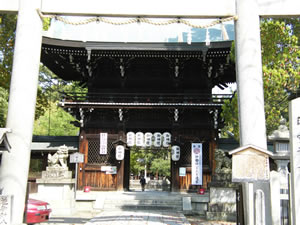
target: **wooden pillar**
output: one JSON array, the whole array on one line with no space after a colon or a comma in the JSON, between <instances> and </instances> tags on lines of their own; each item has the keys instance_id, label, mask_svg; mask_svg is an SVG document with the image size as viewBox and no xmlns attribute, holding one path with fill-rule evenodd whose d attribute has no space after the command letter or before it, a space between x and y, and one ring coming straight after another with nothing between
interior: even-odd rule
<instances>
[{"instance_id":1,"label":"wooden pillar","mask_svg":"<svg viewBox=\"0 0 300 225\"><path fill-rule=\"evenodd\" d=\"M179 191L179 170L178 163L173 161L171 161L171 191Z\"/></svg>"}]
</instances>

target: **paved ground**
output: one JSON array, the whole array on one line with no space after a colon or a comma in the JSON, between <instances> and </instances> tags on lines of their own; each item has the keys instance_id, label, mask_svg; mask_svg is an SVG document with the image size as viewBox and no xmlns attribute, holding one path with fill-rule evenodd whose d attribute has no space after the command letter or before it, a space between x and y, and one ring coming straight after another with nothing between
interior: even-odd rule
<instances>
[{"instance_id":1,"label":"paved ground","mask_svg":"<svg viewBox=\"0 0 300 225\"><path fill-rule=\"evenodd\" d=\"M225 222L219 221L207 221L202 218L198 216L189 216L185 217L183 214L179 214L172 212L145 212L115 211L109 212L105 211L92 218L88 215L77 216L75 215L72 217L55 217L51 218L49 222L42 223L39 225L83 225L81 224L90 225L161 225L165 224L172 225L235 225L236 223Z\"/></svg>"},{"instance_id":2,"label":"paved ground","mask_svg":"<svg viewBox=\"0 0 300 225\"><path fill-rule=\"evenodd\" d=\"M40 224L43 225L83 225L81 224L90 225L161 225L165 224L172 225L234 225L237 223L233 223L218 221L206 221L201 217L196 215L190 216L185 216L181 213L162 211L137 211L137 212L119 209L120 210L106 210L97 213L93 211L78 211L75 215L66 217L53 217L47 222ZM126 192L125 195L128 199L128 196L145 195L156 195L161 196L170 193L156 192L149 192L151 191L140 192ZM113 199L119 199L123 197L119 195L116 195L121 193L115 193L114 197L110 196ZM103 192L102 192L96 194L106 194L108 193ZM87 194L93 194L92 192Z\"/></svg>"}]
</instances>

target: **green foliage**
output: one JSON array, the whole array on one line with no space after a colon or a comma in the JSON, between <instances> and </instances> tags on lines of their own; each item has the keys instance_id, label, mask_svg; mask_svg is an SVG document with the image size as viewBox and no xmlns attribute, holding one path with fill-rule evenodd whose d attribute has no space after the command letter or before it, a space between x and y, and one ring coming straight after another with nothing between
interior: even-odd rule
<instances>
[{"instance_id":1,"label":"green foliage","mask_svg":"<svg viewBox=\"0 0 300 225\"><path fill-rule=\"evenodd\" d=\"M65 112L62 108L58 107L56 103L52 102L51 102L50 106L46 112L37 120L35 121L34 126L34 130L33 134L36 135L42 135L59 136L78 135L79 129L70 123L71 121L75 121L75 120L69 113Z\"/></svg>"},{"instance_id":2,"label":"green foliage","mask_svg":"<svg viewBox=\"0 0 300 225\"><path fill-rule=\"evenodd\" d=\"M0 87L6 90L8 90L10 86L10 80L12 69L13 58L15 37L17 17L17 15L13 14L0 14ZM48 104L48 100L46 96L41 87L39 87L37 93L37 98L35 119L39 118L39 116L43 115ZM8 103L7 102L8 99L8 91L4 91L7 95L4 99L3 97L3 93L1 93L1 109L0 122L1 126L5 126L5 123ZM45 21L45 28L49 26L50 21ZM6 103L3 102L6 101Z\"/></svg>"},{"instance_id":3,"label":"green foliage","mask_svg":"<svg viewBox=\"0 0 300 225\"><path fill-rule=\"evenodd\" d=\"M223 129L222 130L222 137L228 137L228 132L231 132L236 140L239 140L239 124L238 111L237 100L237 96L235 93L233 97L231 100L225 100L225 102L221 109L223 109L221 115L225 122L225 125Z\"/></svg>"},{"instance_id":4,"label":"green foliage","mask_svg":"<svg viewBox=\"0 0 300 225\"><path fill-rule=\"evenodd\" d=\"M0 88L0 127L5 127L6 121L7 112L8 104L8 91L5 89L1 87Z\"/></svg>"},{"instance_id":5,"label":"green foliage","mask_svg":"<svg viewBox=\"0 0 300 225\"><path fill-rule=\"evenodd\" d=\"M292 34L291 26L287 25L283 22L272 20L265 20L261 25L262 58L263 66L264 95L265 99L265 107L267 130L268 134L279 127L279 121L281 116L287 118L288 114L288 95L299 87L300 81L300 50L298 46L298 38ZM298 24L299 26L299 19Z\"/></svg>"},{"instance_id":6,"label":"green foliage","mask_svg":"<svg viewBox=\"0 0 300 225\"><path fill-rule=\"evenodd\" d=\"M12 68L13 53L14 47L15 36L16 24L16 15L14 14L0 14L0 87L7 89L9 88L10 79Z\"/></svg>"},{"instance_id":7,"label":"green foliage","mask_svg":"<svg viewBox=\"0 0 300 225\"><path fill-rule=\"evenodd\" d=\"M150 170L155 173L161 175L161 176L170 177L170 159L157 158L153 160L151 164Z\"/></svg>"},{"instance_id":8,"label":"green foliage","mask_svg":"<svg viewBox=\"0 0 300 225\"><path fill-rule=\"evenodd\" d=\"M130 160L130 172L135 175L137 175L145 169L145 165L149 170L147 171L154 174L158 174L162 176L170 176L170 156L169 158L170 150L168 149L163 148L157 149L152 149L144 148L132 147L130 151L131 151Z\"/></svg>"},{"instance_id":9,"label":"green foliage","mask_svg":"<svg viewBox=\"0 0 300 225\"><path fill-rule=\"evenodd\" d=\"M264 91L265 111L267 131L268 134L278 128L281 115L282 116L288 119L288 98L289 94L299 88L300 80L300 52L298 44L298 41L300 21L299 19L286 20L290 24L286 24L283 20L272 20L274 19L263 20L261 24L261 38L262 52L263 74ZM226 129L234 134L238 141L239 133L237 97L235 95L231 102L228 101L224 103L222 116L225 121L225 126L222 132L224 135Z\"/></svg>"}]
</instances>

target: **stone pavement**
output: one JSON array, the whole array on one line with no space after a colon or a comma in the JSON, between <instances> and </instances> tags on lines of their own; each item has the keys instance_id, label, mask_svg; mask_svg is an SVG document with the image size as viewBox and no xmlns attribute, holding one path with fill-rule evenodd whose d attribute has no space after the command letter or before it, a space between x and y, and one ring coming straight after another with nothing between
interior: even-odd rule
<instances>
[{"instance_id":1,"label":"stone pavement","mask_svg":"<svg viewBox=\"0 0 300 225\"><path fill-rule=\"evenodd\" d=\"M148 212L140 211L136 212L132 211L104 211L92 219L84 225L159 225L163 224L174 225L191 225L182 213L170 212L158 211Z\"/></svg>"},{"instance_id":2,"label":"stone pavement","mask_svg":"<svg viewBox=\"0 0 300 225\"><path fill-rule=\"evenodd\" d=\"M233 223L221 221L207 221L201 217L196 215L184 217L185 216L179 213L169 212L161 212L159 211L155 212L151 212L115 211L107 212L109 211L105 211L93 217L90 213L78 214L72 216L66 217L53 217L47 222L40 223L40 225L90 225L105 224L109 225L122 224L130 225L134 224L139 225L145 225L143 224L152 225L150 224L157 225L166 224L173 225L177 224L196 225L236 225L236 223Z\"/></svg>"}]
</instances>

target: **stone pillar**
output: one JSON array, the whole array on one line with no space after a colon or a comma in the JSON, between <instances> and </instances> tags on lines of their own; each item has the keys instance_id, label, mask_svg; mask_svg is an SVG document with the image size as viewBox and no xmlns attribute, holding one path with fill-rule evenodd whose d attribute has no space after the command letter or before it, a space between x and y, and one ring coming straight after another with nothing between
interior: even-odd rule
<instances>
[{"instance_id":1,"label":"stone pillar","mask_svg":"<svg viewBox=\"0 0 300 225\"><path fill-rule=\"evenodd\" d=\"M7 121L7 127L12 129L12 133L7 135L11 146L11 152L5 152L2 157L2 163L0 173L0 188L3 188L3 194L8 195L13 195L12 224L23 224L23 216L26 190L28 175L33 125L34 119L38 80L39 64L40 60L41 44L42 21L37 12L41 5L41 0L20 0L17 25L16 38L14 53L13 66L10 89L10 94Z\"/></svg>"},{"instance_id":2,"label":"stone pillar","mask_svg":"<svg viewBox=\"0 0 300 225\"><path fill-rule=\"evenodd\" d=\"M270 184L271 198L271 202L272 220L272 224L275 225L279 225L281 224L280 217L280 180L281 176L279 172L273 171L271 171L270 174Z\"/></svg>"},{"instance_id":3,"label":"stone pillar","mask_svg":"<svg viewBox=\"0 0 300 225\"><path fill-rule=\"evenodd\" d=\"M299 193L300 185L300 130L300 97L298 97L298 98L291 101L289 106L290 130L290 140L291 148L290 146L291 152L291 191L292 207L291 205L292 213L292 224L296 225L300 225L300 191Z\"/></svg>"},{"instance_id":4,"label":"stone pillar","mask_svg":"<svg viewBox=\"0 0 300 225\"><path fill-rule=\"evenodd\" d=\"M262 190L258 189L255 193L255 225L265 225L265 201L264 192Z\"/></svg>"},{"instance_id":5,"label":"stone pillar","mask_svg":"<svg viewBox=\"0 0 300 225\"><path fill-rule=\"evenodd\" d=\"M236 14L238 18L235 25L236 30L235 35L237 84L239 113L240 139L240 145L243 146L251 144L267 150L264 104L262 70L261 49L260 30L260 20L257 0L236 0ZM245 207L245 212L246 224L250 225L254 225L254 213L253 194L252 183L247 189L247 207Z\"/></svg>"},{"instance_id":6,"label":"stone pillar","mask_svg":"<svg viewBox=\"0 0 300 225\"><path fill-rule=\"evenodd\" d=\"M258 12L258 6L255 0L248 1L236 0L238 20L236 22L236 64L237 76L238 98L239 111L240 131L240 145L242 146L252 144L265 149L267 148L266 134L263 87L261 54L260 31L260 22Z\"/></svg>"},{"instance_id":7,"label":"stone pillar","mask_svg":"<svg viewBox=\"0 0 300 225\"><path fill-rule=\"evenodd\" d=\"M256 0L250 0L246 1L242 0L237 0L236 2L238 19L236 22L236 65L237 77L238 99L239 110L240 132L240 145L243 146L251 144L267 150L265 119L264 102L261 53L260 26L260 21L258 13L259 12Z\"/></svg>"}]
</instances>

